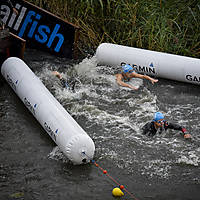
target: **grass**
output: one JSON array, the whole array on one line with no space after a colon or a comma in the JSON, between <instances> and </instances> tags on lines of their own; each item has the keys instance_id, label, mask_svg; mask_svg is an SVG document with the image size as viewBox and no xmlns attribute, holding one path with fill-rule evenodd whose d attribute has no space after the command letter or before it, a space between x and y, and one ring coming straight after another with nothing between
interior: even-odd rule
<instances>
[{"instance_id":1,"label":"grass","mask_svg":"<svg viewBox=\"0 0 200 200\"><path fill-rule=\"evenodd\" d=\"M28 1L43 8L79 26L80 28L80 48L92 49L95 50L100 43L107 42L142 48L159 51L181 55L200 58L200 4L198 0L153 0L149 1L143 0L67 0L38 0L32 1Z\"/></svg>"}]
</instances>

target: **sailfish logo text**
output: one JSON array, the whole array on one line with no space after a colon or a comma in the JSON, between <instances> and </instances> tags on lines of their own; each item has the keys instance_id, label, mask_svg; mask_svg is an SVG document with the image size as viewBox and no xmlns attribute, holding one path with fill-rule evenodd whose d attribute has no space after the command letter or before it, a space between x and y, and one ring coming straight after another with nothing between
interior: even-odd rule
<instances>
[{"instance_id":1,"label":"sailfish logo text","mask_svg":"<svg viewBox=\"0 0 200 200\"><path fill-rule=\"evenodd\" d=\"M55 39L58 40L57 44L54 43L55 45L54 52L59 52L62 45L64 41L64 36L60 33L58 32L60 28L60 24L56 24L53 30L51 30L49 26L45 25L43 25L39 23L42 16L34 11L31 10L27 12L27 8L17 3L15 7L18 10L19 14L17 15L13 12L11 15L11 9L6 5L1 5L1 9L0 12L2 17L2 21L6 24L11 28L18 32L18 37L23 37L26 33L28 38L33 38L38 42L42 44L46 44L46 47L49 48L51 47L53 43ZM10 20L8 22L8 20L10 16ZM21 27L20 29L18 28Z\"/></svg>"}]
</instances>

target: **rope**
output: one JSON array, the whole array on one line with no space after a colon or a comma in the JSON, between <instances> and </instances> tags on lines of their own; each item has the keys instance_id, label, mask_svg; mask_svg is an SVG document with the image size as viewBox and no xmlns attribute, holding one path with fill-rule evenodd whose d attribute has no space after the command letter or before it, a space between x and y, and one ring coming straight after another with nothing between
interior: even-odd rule
<instances>
[{"instance_id":1,"label":"rope","mask_svg":"<svg viewBox=\"0 0 200 200\"><path fill-rule=\"evenodd\" d=\"M99 166L99 164L97 164L95 160L91 160L91 162L103 172L103 174L104 174L119 186L120 189L125 191L127 193L135 200L140 200L138 199L131 193L122 185L111 176L108 174L107 170L106 170ZM89 158L86 154L85 152L81 152L88 157Z\"/></svg>"}]
</instances>

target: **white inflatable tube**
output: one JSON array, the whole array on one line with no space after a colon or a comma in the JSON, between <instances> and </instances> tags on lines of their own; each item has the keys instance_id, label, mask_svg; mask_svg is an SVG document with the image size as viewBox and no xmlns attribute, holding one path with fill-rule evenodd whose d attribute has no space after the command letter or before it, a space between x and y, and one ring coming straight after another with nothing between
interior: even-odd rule
<instances>
[{"instance_id":1,"label":"white inflatable tube","mask_svg":"<svg viewBox=\"0 0 200 200\"><path fill-rule=\"evenodd\" d=\"M182 56L172 54L164 53L153 51L130 47L119 45L107 43L103 43L96 49L96 56L98 63L102 65L119 66L126 64L129 64L134 67L137 72L150 75L173 80L179 81L196 84L200 85L200 59Z\"/></svg>"},{"instance_id":2,"label":"white inflatable tube","mask_svg":"<svg viewBox=\"0 0 200 200\"><path fill-rule=\"evenodd\" d=\"M12 57L6 60L2 65L1 72L3 76L7 81L25 105L38 121L64 154L75 164L80 164L89 162L94 156L95 146L93 141L62 106L53 96L34 73L30 69L23 61L18 58Z\"/></svg>"}]
</instances>

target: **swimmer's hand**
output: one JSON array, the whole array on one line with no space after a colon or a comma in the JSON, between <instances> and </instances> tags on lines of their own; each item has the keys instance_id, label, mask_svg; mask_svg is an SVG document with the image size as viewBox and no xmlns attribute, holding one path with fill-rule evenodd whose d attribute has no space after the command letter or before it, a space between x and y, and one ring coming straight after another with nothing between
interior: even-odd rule
<instances>
[{"instance_id":1,"label":"swimmer's hand","mask_svg":"<svg viewBox=\"0 0 200 200\"><path fill-rule=\"evenodd\" d=\"M130 88L134 90L138 90L138 88L131 85L129 85L129 89Z\"/></svg>"},{"instance_id":2,"label":"swimmer's hand","mask_svg":"<svg viewBox=\"0 0 200 200\"><path fill-rule=\"evenodd\" d=\"M191 136L188 132L187 134L187 130L185 128L181 128L183 129L181 130L184 138L186 139L190 139L191 137Z\"/></svg>"},{"instance_id":3,"label":"swimmer's hand","mask_svg":"<svg viewBox=\"0 0 200 200\"><path fill-rule=\"evenodd\" d=\"M58 78L61 79L62 77L60 73L56 71L51 72Z\"/></svg>"},{"instance_id":4,"label":"swimmer's hand","mask_svg":"<svg viewBox=\"0 0 200 200\"><path fill-rule=\"evenodd\" d=\"M186 139L190 139L191 137L191 135L189 134L184 134L184 138Z\"/></svg>"},{"instance_id":5,"label":"swimmer's hand","mask_svg":"<svg viewBox=\"0 0 200 200\"><path fill-rule=\"evenodd\" d=\"M152 84L159 82L158 81L158 79L153 79L151 80Z\"/></svg>"}]
</instances>

